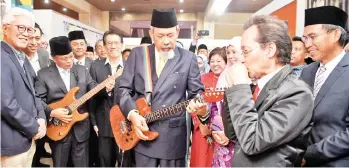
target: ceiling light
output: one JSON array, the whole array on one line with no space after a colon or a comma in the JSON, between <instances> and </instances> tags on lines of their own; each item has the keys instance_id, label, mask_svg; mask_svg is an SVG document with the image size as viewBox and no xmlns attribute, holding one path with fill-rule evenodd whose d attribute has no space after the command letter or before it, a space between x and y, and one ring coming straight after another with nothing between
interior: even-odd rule
<instances>
[{"instance_id":1,"label":"ceiling light","mask_svg":"<svg viewBox=\"0 0 349 168\"><path fill-rule=\"evenodd\" d=\"M183 13L185 11L182 9L181 8L180 13Z\"/></svg>"},{"instance_id":2,"label":"ceiling light","mask_svg":"<svg viewBox=\"0 0 349 168\"><path fill-rule=\"evenodd\" d=\"M63 8L63 11L67 11L67 8Z\"/></svg>"},{"instance_id":3,"label":"ceiling light","mask_svg":"<svg viewBox=\"0 0 349 168\"><path fill-rule=\"evenodd\" d=\"M45 0L44 3L48 4L49 2L49 0Z\"/></svg>"},{"instance_id":4,"label":"ceiling light","mask_svg":"<svg viewBox=\"0 0 349 168\"><path fill-rule=\"evenodd\" d=\"M111 2L115 2L115 0L111 0Z\"/></svg>"},{"instance_id":5,"label":"ceiling light","mask_svg":"<svg viewBox=\"0 0 349 168\"><path fill-rule=\"evenodd\" d=\"M180 3L183 3L184 1L185 0L180 0Z\"/></svg>"},{"instance_id":6,"label":"ceiling light","mask_svg":"<svg viewBox=\"0 0 349 168\"><path fill-rule=\"evenodd\" d=\"M120 10L124 11L127 9L123 8Z\"/></svg>"}]
</instances>

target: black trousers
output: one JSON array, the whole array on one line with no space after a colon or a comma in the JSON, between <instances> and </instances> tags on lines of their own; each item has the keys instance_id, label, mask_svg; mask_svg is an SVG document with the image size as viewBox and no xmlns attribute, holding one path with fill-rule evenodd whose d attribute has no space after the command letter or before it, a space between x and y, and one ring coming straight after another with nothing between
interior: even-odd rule
<instances>
[{"instance_id":1,"label":"black trousers","mask_svg":"<svg viewBox=\"0 0 349 168\"><path fill-rule=\"evenodd\" d=\"M45 143L48 140L45 137L44 138L36 140L36 151L33 158L32 167L36 167L40 166L40 160L42 156L46 153L46 151L44 147Z\"/></svg>"},{"instance_id":2,"label":"black trousers","mask_svg":"<svg viewBox=\"0 0 349 168\"><path fill-rule=\"evenodd\" d=\"M135 165L133 149L125 152L120 151L118 147L114 138L110 137L106 137L100 136L99 138L98 136L99 144L99 150L100 166L103 167L115 167L116 163L117 160L118 164L117 167L134 167Z\"/></svg>"},{"instance_id":3,"label":"black trousers","mask_svg":"<svg viewBox=\"0 0 349 168\"><path fill-rule=\"evenodd\" d=\"M67 163L70 155L72 163L76 167L88 167L89 165L89 157L88 140L83 142L78 142L75 137L76 136L72 134L72 130L63 140L59 141L50 141L50 145L52 152L53 166L56 167L67 167Z\"/></svg>"},{"instance_id":4,"label":"black trousers","mask_svg":"<svg viewBox=\"0 0 349 168\"><path fill-rule=\"evenodd\" d=\"M169 160L154 158L149 157L135 151L135 155L136 167L159 167L157 166L164 167L185 167L185 158L177 159L173 160Z\"/></svg>"},{"instance_id":5,"label":"black trousers","mask_svg":"<svg viewBox=\"0 0 349 168\"><path fill-rule=\"evenodd\" d=\"M89 142L89 166L92 167L100 167L100 163L99 154L99 145L98 138L94 130L93 131L93 127L91 127Z\"/></svg>"}]
</instances>

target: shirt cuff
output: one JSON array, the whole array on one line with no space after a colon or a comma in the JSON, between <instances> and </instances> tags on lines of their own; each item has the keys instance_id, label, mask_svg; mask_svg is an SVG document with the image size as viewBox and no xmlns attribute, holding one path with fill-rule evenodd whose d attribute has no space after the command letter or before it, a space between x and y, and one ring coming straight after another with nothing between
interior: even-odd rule
<instances>
[{"instance_id":1,"label":"shirt cuff","mask_svg":"<svg viewBox=\"0 0 349 168\"><path fill-rule=\"evenodd\" d=\"M197 41L195 40L193 40L191 44L192 46L196 46L197 45Z\"/></svg>"}]
</instances>

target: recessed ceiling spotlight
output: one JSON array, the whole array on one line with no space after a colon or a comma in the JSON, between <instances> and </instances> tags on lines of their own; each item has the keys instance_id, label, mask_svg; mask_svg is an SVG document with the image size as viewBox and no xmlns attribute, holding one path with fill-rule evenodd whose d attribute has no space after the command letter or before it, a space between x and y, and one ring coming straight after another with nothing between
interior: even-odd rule
<instances>
[{"instance_id":1,"label":"recessed ceiling spotlight","mask_svg":"<svg viewBox=\"0 0 349 168\"><path fill-rule=\"evenodd\" d=\"M44 3L48 4L49 2L49 0L45 0Z\"/></svg>"},{"instance_id":2,"label":"recessed ceiling spotlight","mask_svg":"<svg viewBox=\"0 0 349 168\"><path fill-rule=\"evenodd\" d=\"M185 11L182 9L181 8L180 13L183 13Z\"/></svg>"},{"instance_id":3,"label":"recessed ceiling spotlight","mask_svg":"<svg viewBox=\"0 0 349 168\"><path fill-rule=\"evenodd\" d=\"M67 11L67 8L63 8L63 11Z\"/></svg>"},{"instance_id":4,"label":"recessed ceiling spotlight","mask_svg":"<svg viewBox=\"0 0 349 168\"><path fill-rule=\"evenodd\" d=\"M123 8L120 10L124 11L127 9Z\"/></svg>"}]
</instances>

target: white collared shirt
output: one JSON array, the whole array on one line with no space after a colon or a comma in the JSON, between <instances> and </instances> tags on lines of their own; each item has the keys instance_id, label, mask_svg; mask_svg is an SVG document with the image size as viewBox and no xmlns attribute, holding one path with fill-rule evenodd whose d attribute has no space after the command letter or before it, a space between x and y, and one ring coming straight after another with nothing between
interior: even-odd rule
<instances>
[{"instance_id":1,"label":"white collared shirt","mask_svg":"<svg viewBox=\"0 0 349 168\"><path fill-rule=\"evenodd\" d=\"M257 82L259 90L258 95L259 95L262 90L267 83L283 68L286 66L284 66L276 70L275 71L268 74L257 80Z\"/></svg>"},{"instance_id":2,"label":"white collared shirt","mask_svg":"<svg viewBox=\"0 0 349 168\"><path fill-rule=\"evenodd\" d=\"M343 50L341 53L332 60L326 64L325 65L321 63L320 62L320 66L323 66L324 65L326 69L326 71L324 73L324 81L326 81L326 80L329 76L330 74L338 64L344 56L347 53ZM316 73L316 74L315 78L317 76L320 68L319 67Z\"/></svg>"},{"instance_id":3,"label":"white collared shirt","mask_svg":"<svg viewBox=\"0 0 349 168\"><path fill-rule=\"evenodd\" d=\"M115 67L114 65L113 67L112 63L111 65L109 59L107 56L105 63L105 65L110 64L111 68L111 72L113 76L116 72L119 65L122 67L123 67L123 62L121 56L120 58Z\"/></svg>"},{"instance_id":4,"label":"white collared shirt","mask_svg":"<svg viewBox=\"0 0 349 168\"><path fill-rule=\"evenodd\" d=\"M32 58L30 61L29 59L29 61L33 68L36 74L37 74L37 72L41 69L39 61L39 58L37 52L36 52Z\"/></svg>"},{"instance_id":5,"label":"white collared shirt","mask_svg":"<svg viewBox=\"0 0 349 168\"><path fill-rule=\"evenodd\" d=\"M78 65L85 66L85 55L81 60L79 60L75 58L74 59L74 64ZM82 64L77 64L79 63L76 63L80 61L81 63Z\"/></svg>"},{"instance_id":6,"label":"white collared shirt","mask_svg":"<svg viewBox=\"0 0 349 168\"><path fill-rule=\"evenodd\" d=\"M64 70L66 69L60 68L57 64L57 68L64 83L68 92L70 89L70 69L68 70Z\"/></svg>"}]
</instances>

